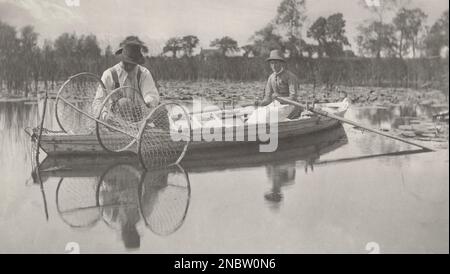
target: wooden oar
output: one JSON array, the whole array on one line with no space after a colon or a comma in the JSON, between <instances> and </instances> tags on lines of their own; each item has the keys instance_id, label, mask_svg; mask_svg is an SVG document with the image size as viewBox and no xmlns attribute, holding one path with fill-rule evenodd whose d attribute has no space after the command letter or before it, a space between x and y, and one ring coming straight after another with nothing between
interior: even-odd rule
<instances>
[{"instance_id":1,"label":"wooden oar","mask_svg":"<svg viewBox=\"0 0 450 274\"><path fill-rule=\"evenodd\" d=\"M406 143L415 146L419 147L427 151L435 151L432 149L427 147L411 141L395 136L386 133L360 124L355 122L336 115L322 110L311 108L308 109L308 110L319 115L320 115L334 119L339 121L345 123L361 128L373 133L386 137ZM280 102L289 104L300 107L306 109L306 106L302 104L285 98L279 97L275 98Z\"/></svg>"}]
</instances>

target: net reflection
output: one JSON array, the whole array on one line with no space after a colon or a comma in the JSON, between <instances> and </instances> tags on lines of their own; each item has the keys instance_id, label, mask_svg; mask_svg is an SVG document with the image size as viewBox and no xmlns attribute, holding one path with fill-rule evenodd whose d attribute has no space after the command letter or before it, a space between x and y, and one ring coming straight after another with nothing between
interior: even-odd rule
<instances>
[{"instance_id":1,"label":"net reflection","mask_svg":"<svg viewBox=\"0 0 450 274\"><path fill-rule=\"evenodd\" d=\"M183 223L187 214L190 198L190 187L187 175L182 169L172 169L170 173L163 170L156 170L153 172L148 172L142 177L140 194L141 196L139 200L142 203L140 207L146 225L153 233L163 236L170 235L179 229Z\"/></svg>"},{"instance_id":2,"label":"net reflection","mask_svg":"<svg viewBox=\"0 0 450 274\"><path fill-rule=\"evenodd\" d=\"M61 178L56 189L56 205L58 214L65 223L74 228L85 228L94 226L100 219L100 209L97 205L96 194L95 190L96 190L98 180L95 178Z\"/></svg>"},{"instance_id":3,"label":"net reflection","mask_svg":"<svg viewBox=\"0 0 450 274\"><path fill-rule=\"evenodd\" d=\"M126 249L139 249L142 236L137 228L140 223L144 223L149 230L158 235L165 236L171 235L182 226L189 208L190 192L190 184L188 175L181 166L177 165L165 168L145 170L138 165L128 164L115 164L110 167L100 176L76 177L65 177L61 178L56 189L56 208L61 219L72 228L80 228L89 229L102 221L110 228L119 233Z\"/></svg>"},{"instance_id":4,"label":"net reflection","mask_svg":"<svg viewBox=\"0 0 450 274\"><path fill-rule=\"evenodd\" d=\"M116 157L104 156L74 156L48 157L38 166L40 179L46 184L54 178L61 178L57 187L56 199L58 216L69 226L76 229L89 229L103 225L117 233L126 249L140 249L144 231L150 230L153 234L164 237L173 234L182 227L189 209L191 191L188 175L182 167L177 165L164 168L145 170L135 155L125 155ZM344 129L340 126L329 131L300 138L291 138L280 144L276 152L270 153L260 153L257 146L241 146L233 149L209 150L188 154L182 165L190 173L200 173L231 169L243 169L251 167L262 167L271 185L262 191L261 195L270 209L279 210L287 189L298 181L300 173L313 171L322 156L347 144L348 140Z\"/></svg>"}]
</instances>

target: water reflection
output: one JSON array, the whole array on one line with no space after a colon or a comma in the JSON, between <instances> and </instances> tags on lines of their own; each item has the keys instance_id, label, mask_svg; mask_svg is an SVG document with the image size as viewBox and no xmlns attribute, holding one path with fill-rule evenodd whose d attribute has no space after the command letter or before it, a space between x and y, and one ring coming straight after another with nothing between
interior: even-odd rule
<instances>
[{"instance_id":1,"label":"water reflection","mask_svg":"<svg viewBox=\"0 0 450 274\"><path fill-rule=\"evenodd\" d=\"M100 156L47 157L39 166L39 179L36 183L44 184L54 177L61 178L56 189L56 205L59 216L68 226L78 229L89 229L103 222L110 228L118 232L126 249L136 249L140 247L141 237L138 228L140 221L156 235L165 236L171 235L181 227L185 220L188 211L191 191L188 173L200 173L225 169L238 169L262 166L266 167L266 178L272 185L268 193L264 194L270 208L278 209L283 197L283 188L295 183L297 164L304 163L306 172L313 169L314 163L323 155L348 143L345 131L341 125L326 132L284 140L274 153L260 153L257 146L244 146L213 151L199 151L188 153L187 160L183 165L186 171L180 166L145 171L140 165L137 157L124 155L116 157Z\"/></svg>"},{"instance_id":2,"label":"water reflection","mask_svg":"<svg viewBox=\"0 0 450 274\"><path fill-rule=\"evenodd\" d=\"M365 124L380 128L398 128L398 126L408 124L411 119L417 119L419 118L428 120L432 120L434 115L444 110L448 110L448 106L435 106L414 104L416 105L402 105L383 107L368 107L358 108L358 110L355 114L355 118Z\"/></svg>"},{"instance_id":3,"label":"water reflection","mask_svg":"<svg viewBox=\"0 0 450 274\"><path fill-rule=\"evenodd\" d=\"M268 153L260 153L258 144L243 144L228 147L213 149L204 149L193 151L188 151L182 162L183 166L189 171L202 172L216 171L230 169L244 168L265 166L269 164L276 164L301 161L306 162L313 162L323 154L330 152L348 143L348 139L345 130L340 125L325 131L313 134L288 138L284 139L279 143L276 151Z\"/></svg>"},{"instance_id":4,"label":"water reflection","mask_svg":"<svg viewBox=\"0 0 450 274\"><path fill-rule=\"evenodd\" d=\"M292 146L292 142L289 146L282 145L278 153L287 154L287 151L296 151L295 158L281 158L276 161L271 161L265 165L266 176L271 185L271 189L264 196L270 208L278 211L283 200L283 189L294 184L296 180L296 176L301 176L301 174L297 174L297 163L302 162L304 166L304 173L313 172L315 163L320 160L320 156L330 152L348 143L347 137L342 127L337 127L337 128L326 133L318 134L304 138L301 142L301 146Z\"/></svg>"},{"instance_id":5,"label":"water reflection","mask_svg":"<svg viewBox=\"0 0 450 274\"><path fill-rule=\"evenodd\" d=\"M272 185L270 192L264 195L265 199L270 202L273 209L279 209L279 205L283 198L283 195L281 190L283 187L291 185L295 183L295 177L296 173L295 162L290 162L285 164L271 164L266 166L266 174Z\"/></svg>"},{"instance_id":6,"label":"water reflection","mask_svg":"<svg viewBox=\"0 0 450 274\"><path fill-rule=\"evenodd\" d=\"M395 237L394 244L402 250L412 250L424 243L429 243L425 250L439 250L442 236L448 222L448 176L443 175L441 161L449 161L443 153L433 156L413 156L417 151L407 152L412 156L388 157L392 151L406 150L399 143L356 131L346 126L347 134L341 127L322 133L281 142L278 151L273 153L259 153L257 145L189 153L182 164L186 173L179 171L154 170L146 174L133 159L116 157L97 157L48 158L41 165L41 176L47 196L50 218L46 226L43 216L39 185L28 187L22 184L30 175L29 138L23 132L23 126L36 126L37 106L16 104L0 108L1 148L0 158L3 190L0 194L3 209L2 244L4 250L41 252L45 251L60 252L66 241L79 241L87 252L109 251L138 248L147 252L227 252L234 250L241 252L270 252L277 245L280 252L331 251L319 243L321 238L331 250L355 250L352 243L377 239L388 243ZM348 168L367 176L361 183ZM404 220L407 226L398 227L390 222L394 219ZM48 117L46 128L58 129L56 123ZM367 119L375 119L369 110L367 116L361 117L360 122L368 124ZM359 115L365 109L350 110L349 115ZM396 111L392 116L377 116L395 121L398 115ZM276 217L271 225L265 222L267 216ZM353 212L347 210L356 204L361 210ZM342 236L345 231L352 232L348 239ZM400 110L404 115L414 115L408 110ZM224 215L218 214L216 208L223 208ZM194 193L195 204L191 199L191 186ZM349 240L343 246L339 246L340 240ZM330 183L330 176L341 181ZM413 247L405 243L414 238ZM353 164L344 166L347 161L358 161ZM246 241L252 237L258 240L252 243ZM326 209L315 213L311 208ZM374 165L383 172L373 171ZM249 248L239 246L244 241ZM314 244L314 248L308 245L310 239ZM226 244L221 240L230 237ZM379 160L368 159L381 156ZM352 200L347 199L352 191ZM369 214L373 220L368 223Z\"/></svg>"},{"instance_id":7,"label":"water reflection","mask_svg":"<svg viewBox=\"0 0 450 274\"><path fill-rule=\"evenodd\" d=\"M168 168L145 171L135 164L116 164L111 166L99 177L92 173L78 174L77 177L72 177L68 174L60 180L56 189L56 208L61 219L72 228L81 229L88 229L94 227L102 220L109 228L118 232L126 249L139 249L142 235L138 231L138 225L142 221L149 230L158 235L167 236L175 232L182 226L189 208L190 192L190 184L188 176L181 166L173 166Z\"/></svg>"}]
</instances>

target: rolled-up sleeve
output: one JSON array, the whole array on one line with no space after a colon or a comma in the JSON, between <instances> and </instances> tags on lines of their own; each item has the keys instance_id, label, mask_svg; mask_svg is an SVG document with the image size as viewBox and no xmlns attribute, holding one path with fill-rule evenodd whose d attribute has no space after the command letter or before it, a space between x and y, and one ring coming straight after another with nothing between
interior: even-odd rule
<instances>
[{"instance_id":1,"label":"rolled-up sleeve","mask_svg":"<svg viewBox=\"0 0 450 274\"><path fill-rule=\"evenodd\" d=\"M101 79L105 86L107 90L104 90L102 86L100 84L98 87L96 91L95 97L92 104L92 108L95 116L97 116L99 113L101 105L106 97L107 95L107 91L108 91L112 90L113 84L113 82L111 74L109 70L106 70L103 74L101 78Z\"/></svg>"},{"instance_id":2,"label":"rolled-up sleeve","mask_svg":"<svg viewBox=\"0 0 450 274\"><path fill-rule=\"evenodd\" d=\"M140 86L143 98L146 104L150 106L151 107L156 107L159 103L160 101L159 92L153 77L148 69L144 68L142 70L142 75L140 81Z\"/></svg>"}]
</instances>

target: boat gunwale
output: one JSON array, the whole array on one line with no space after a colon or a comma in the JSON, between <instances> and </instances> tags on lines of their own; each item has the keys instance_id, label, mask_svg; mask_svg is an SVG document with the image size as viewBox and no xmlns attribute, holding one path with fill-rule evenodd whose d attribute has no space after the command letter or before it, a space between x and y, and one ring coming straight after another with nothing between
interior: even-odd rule
<instances>
[{"instance_id":1,"label":"boat gunwale","mask_svg":"<svg viewBox=\"0 0 450 274\"><path fill-rule=\"evenodd\" d=\"M333 120L333 118L325 117L315 115L307 118L300 118L292 120L287 120L275 123L268 123L254 124L250 125L246 124L242 126L237 127L233 126L227 127L226 126L210 128L216 130L226 130L232 128L237 131L237 129L241 129L243 127L245 132L250 127L260 127L271 128L276 125L280 128L294 125L299 127L303 124L309 123L315 120L321 121L328 120ZM83 139L87 141L93 139L97 140L97 138L94 131L89 134L76 134L58 133L42 134L42 140L51 141L58 141L63 139L68 140L74 140ZM332 113L341 116L348 110L348 106L345 108ZM335 103L329 103L333 105L340 104L344 107L345 102L339 102ZM191 130L194 132L197 130L203 130L203 127L198 129ZM297 129L293 129L294 132ZM328 104L324 104L325 106ZM217 111L219 112L223 110Z\"/></svg>"},{"instance_id":2,"label":"boat gunwale","mask_svg":"<svg viewBox=\"0 0 450 274\"><path fill-rule=\"evenodd\" d=\"M252 141L248 139L250 133L254 133L250 130L260 130L260 128L266 129L276 125L278 137L281 140L292 137L324 131L340 123L339 121L329 117L324 117L317 115L313 115L306 118L303 117L292 120L287 120L276 123L246 124L241 126L219 127L211 127L210 130L225 132L233 127L233 140L228 141L224 140L217 140L207 141L202 138L202 140L192 140L188 150L210 149L240 145L247 143L264 143L257 139ZM99 148L97 137L94 132L89 134L77 134L57 133L43 134L41 140L41 147L49 156L56 155L79 155L102 154L108 154L113 155L134 153L130 150L124 151L120 153L109 153ZM331 103L333 111L332 113L336 115L343 116L349 108L349 104L342 100L341 102ZM198 129L194 129L191 134L195 134ZM121 138L116 135L109 138ZM327 104L321 104L321 106L327 106ZM64 149L58 146L66 146ZM204 129L200 127L200 132Z\"/></svg>"}]
</instances>

